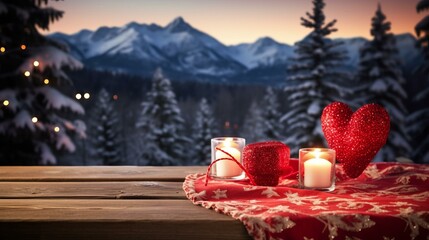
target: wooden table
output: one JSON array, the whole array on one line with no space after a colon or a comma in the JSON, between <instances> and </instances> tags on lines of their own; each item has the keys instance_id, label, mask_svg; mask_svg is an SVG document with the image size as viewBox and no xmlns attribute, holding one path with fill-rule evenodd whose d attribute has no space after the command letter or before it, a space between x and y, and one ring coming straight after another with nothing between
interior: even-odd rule
<instances>
[{"instance_id":1,"label":"wooden table","mask_svg":"<svg viewBox=\"0 0 429 240\"><path fill-rule=\"evenodd\" d=\"M242 223L227 216L194 205L186 198L182 188L183 179L188 173L204 172L206 167L147 167L125 166L114 167L102 166L94 167L0 167L0 240L15 239L147 239L250 239Z\"/></svg>"}]
</instances>

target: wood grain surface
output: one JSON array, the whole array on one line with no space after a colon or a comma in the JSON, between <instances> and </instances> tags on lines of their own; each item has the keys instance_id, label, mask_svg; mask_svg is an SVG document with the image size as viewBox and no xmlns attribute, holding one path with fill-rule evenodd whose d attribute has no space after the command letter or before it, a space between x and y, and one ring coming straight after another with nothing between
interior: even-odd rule
<instances>
[{"instance_id":1,"label":"wood grain surface","mask_svg":"<svg viewBox=\"0 0 429 240\"><path fill-rule=\"evenodd\" d=\"M0 198L7 199L51 198L76 199L186 199L185 195L182 189L182 182L163 182L141 181L132 181L128 182L0 182Z\"/></svg>"},{"instance_id":2,"label":"wood grain surface","mask_svg":"<svg viewBox=\"0 0 429 240\"><path fill-rule=\"evenodd\" d=\"M0 167L0 240L31 239L67 239L77 240L82 239L100 240L113 239L129 240L136 239L250 239L241 222L230 217L202 207L193 205L186 197L181 187L185 176L191 173L205 172L206 167L189 166L183 167L145 167L129 166L107 167L103 166L85 167L58 167Z\"/></svg>"},{"instance_id":3,"label":"wood grain surface","mask_svg":"<svg viewBox=\"0 0 429 240\"><path fill-rule=\"evenodd\" d=\"M233 218L215 212L215 211L196 206L187 200L116 200L96 199L92 200L84 199L0 199L0 222L32 222L36 221L43 222L134 222L160 221L169 222L191 221L192 222L203 221L236 222Z\"/></svg>"},{"instance_id":4,"label":"wood grain surface","mask_svg":"<svg viewBox=\"0 0 429 240\"><path fill-rule=\"evenodd\" d=\"M76 181L113 181L183 181L187 174L200 172L204 174L207 168L202 166L170 167L156 167L124 166L90 166L80 167L34 166L29 167L0 167L0 181Z\"/></svg>"}]
</instances>

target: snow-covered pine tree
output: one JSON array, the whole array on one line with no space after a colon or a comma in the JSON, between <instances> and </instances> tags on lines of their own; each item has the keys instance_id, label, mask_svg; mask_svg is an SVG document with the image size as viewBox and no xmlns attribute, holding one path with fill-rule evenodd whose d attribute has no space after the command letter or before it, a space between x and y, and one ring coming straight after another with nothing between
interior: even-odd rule
<instances>
[{"instance_id":1,"label":"snow-covered pine tree","mask_svg":"<svg viewBox=\"0 0 429 240\"><path fill-rule=\"evenodd\" d=\"M62 67L81 68L82 64L66 53L66 48L40 34L38 29L48 29L50 23L61 18L64 13L46 6L49 0L1 0L0 5L0 140L0 164L26 165L39 164L57 164L55 155L65 150L71 152L76 149L69 134L78 133L81 137L85 137L85 124L78 120L74 121L66 119L71 113L84 114L84 110L80 104L61 93L70 82Z\"/></svg>"},{"instance_id":2,"label":"snow-covered pine tree","mask_svg":"<svg viewBox=\"0 0 429 240\"><path fill-rule=\"evenodd\" d=\"M206 165L210 164L211 160L211 144L210 146L211 138L215 137L217 133L217 129L216 122L213 115L213 111L205 98L203 98L200 102L195 118L195 122L193 128L193 159L192 164L201 165Z\"/></svg>"},{"instance_id":3,"label":"snow-covered pine tree","mask_svg":"<svg viewBox=\"0 0 429 240\"><path fill-rule=\"evenodd\" d=\"M291 148L292 152L297 153L298 148L304 146L308 147L315 146L321 147L325 144L323 134L321 128L320 119L323 108L333 101L338 100L345 96L348 91L345 86L349 78L348 74L339 70L343 60L346 59L346 53L335 48L343 43L336 41L332 41L326 37L333 32L338 31L334 27L336 20L330 22L325 24L325 16L323 10L325 4L323 0L313 0L314 9L312 13L307 12L307 18L301 17L302 26L312 29L311 33L304 39L296 44L296 56L290 59L290 65L288 69L289 76L286 83L285 92L288 98L288 111L280 120L286 124L287 134L286 142Z\"/></svg>"},{"instance_id":4,"label":"snow-covered pine tree","mask_svg":"<svg viewBox=\"0 0 429 240\"><path fill-rule=\"evenodd\" d=\"M254 101L249 108L244 120L241 135L246 139L246 143L251 143L266 140L264 134L264 120L262 116L262 111L257 101Z\"/></svg>"},{"instance_id":5,"label":"snow-covered pine tree","mask_svg":"<svg viewBox=\"0 0 429 240\"><path fill-rule=\"evenodd\" d=\"M426 15L421 21L416 24L415 28L416 34L418 37L418 42L423 52L426 61L424 63L420 68L422 68L420 70L425 72L429 72L429 15ZM420 2L418 3L416 8L418 13L429 10L429 0L420 0ZM425 90L421 93L425 93L425 95L429 95L429 89L423 89ZM426 76L428 76L427 80L429 81L429 74Z\"/></svg>"},{"instance_id":6,"label":"snow-covered pine tree","mask_svg":"<svg viewBox=\"0 0 429 240\"><path fill-rule=\"evenodd\" d=\"M360 51L360 59L358 77L359 90L355 93L358 106L369 103L377 103L385 107L389 113L391 120L390 134L387 143L376 156L375 161L394 161L398 157L403 156L407 157L410 151L409 138L405 126L407 111L404 103L407 97L407 95L403 87L405 80L402 75L400 63L397 58L397 50L394 36L389 32L391 27L390 22L386 21L386 17L382 11L381 7L379 4L372 21L371 34L374 38L365 44Z\"/></svg>"},{"instance_id":7,"label":"snow-covered pine tree","mask_svg":"<svg viewBox=\"0 0 429 240\"><path fill-rule=\"evenodd\" d=\"M409 119L409 133L414 136L415 143L412 156L414 161L419 162L429 163L429 107L425 102L427 103L429 99L429 87L424 88L415 96L414 101L422 103L422 106L426 106L410 114ZM421 21L416 24L415 29L418 38L419 48L420 46L424 56L424 61L422 65L418 67L417 71L419 71L424 76L426 76L426 86L429 86L429 15L426 15ZM429 0L421 0L416 7L418 13L429 10Z\"/></svg>"},{"instance_id":8,"label":"snow-covered pine tree","mask_svg":"<svg viewBox=\"0 0 429 240\"><path fill-rule=\"evenodd\" d=\"M90 129L92 137L92 143L93 147L92 154L97 160L101 160L103 165L119 165L121 161L120 156L120 152L118 126L118 116L114 109L111 96L104 88L100 90L97 99L92 112L91 125L92 125Z\"/></svg>"},{"instance_id":9,"label":"snow-covered pine tree","mask_svg":"<svg viewBox=\"0 0 429 240\"><path fill-rule=\"evenodd\" d=\"M262 101L262 114L261 114L263 121L263 134L265 139L270 140L281 140L283 131L283 126L280 122L281 114L279 110L279 103L278 98L276 93L272 87L267 87L264 97Z\"/></svg>"},{"instance_id":10,"label":"snow-covered pine tree","mask_svg":"<svg viewBox=\"0 0 429 240\"><path fill-rule=\"evenodd\" d=\"M176 98L171 86L170 80L164 77L161 69L157 69L153 77L151 90L147 94L146 99L142 104L142 110L136 126L140 131L140 138L142 138L142 161L149 165L181 165L185 164L185 149L189 139L185 138L182 134L184 127L184 121L181 116L181 112L178 106Z\"/></svg>"}]
</instances>

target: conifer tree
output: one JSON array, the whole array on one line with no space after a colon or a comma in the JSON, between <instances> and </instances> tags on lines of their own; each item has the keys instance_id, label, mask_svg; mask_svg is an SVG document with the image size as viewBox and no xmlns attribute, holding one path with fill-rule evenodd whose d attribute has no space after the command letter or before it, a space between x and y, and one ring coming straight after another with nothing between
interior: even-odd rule
<instances>
[{"instance_id":1,"label":"conifer tree","mask_svg":"<svg viewBox=\"0 0 429 240\"><path fill-rule=\"evenodd\" d=\"M195 122L193 128L193 152L194 150L193 159L193 164L202 165L206 165L210 164L211 160L211 139L215 137L217 133L216 128L217 130L216 122L213 116L213 112L210 106L205 98L200 101L198 109L196 113Z\"/></svg>"},{"instance_id":2,"label":"conifer tree","mask_svg":"<svg viewBox=\"0 0 429 240\"><path fill-rule=\"evenodd\" d=\"M85 126L83 122L78 120L74 121L67 118L74 114L84 114L84 110L80 104L63 94L71 82L64 71L63 66L70 69L81 68L82 64L67 54L65 47L39 33L39 29L47 30L51 22L59 20L62 16L62 12L46 6L48 0L2 0L0 4L0 138L0 164L26 165L39 164L56 164L56 156L63 151L72 152L76 149L70 135L76 133L81 137L85 136Z\"/></svg>"},{"instance_id":3,"label":"conifer tree","mask_svg":"<svg viewBox=\"0 0 429 240\"><path fill-rule=\"evenodd\" d=\"M313 0L313 13L306 12L307 18L302 17L301 20L304 27L311 29L310 34L304 39L296 44L296 57L290 59L290 65L288 69L289 76L286 83L285 92L288 98L288 111L281 119L286 125L288 138L286 140L287 144L291 146L292 152L296 152L299 147L305 146L309 147L314 146L320 147L324 145L324 139L320 123L320 118L323 108L333 101L342 100L348 92L346 85L349 78L347 74L339 70L343 60L346 58L345 52L335 48L343 43L336 41L331 41L328 37L331 33L337 31L334 27L336 20L325 24L325 15L323 9L325 6L324 0Z\"/></svg>"},{"instance_id":4,"label":"conifer tree","mask_svg":"<svg viewBox=\"0 0 429 240\"><path fill-rule=\"evenodd\" d=\"M246 139L246 143L251 143L266 140L264 134L264 120L262 116L262 111L259 105L256 101L254 101L249 108L248 112L245 117L244 121L241 135Z\"/></svg>"},{"instance_id":5,"label":"conifer tree","mask_svg":"<svg viewBox=\"0 0 429 240\"><path fill-rule=\"evenodd\" d=\"M182 135L184 127L184 121L181 116L181 112L178 106L176 98L171 86L170 80L164 77L161 69L157 69L153 77L151 90L147 94L146 99L142 104L142 110L136 126L140 131L140 136L142 139L142 158L146 165L184 165L186 143L190 141Z\"/></svg>"},{"instance_id":6,"label":"conifer tree","mask_svg":"<svg viewBox=\"0 0 429 240\"><path fill-rule=\"evenodd\" d=\"M397 51L394 35L389 32L391 27L390 22L386 21L386 17L382 11L381 7L379 4L372 21L371 34L374 38L365 44L360 51L360 59L358 77L359 90L356 94L357 98L357 103L361 105L369 103L377 103L385 107L389 113L391 120L391 125L389 137L387 143L376 156L376 161L395 161L396 157L407 156L410 150L409 139L405 126L407 111L404 103L407 97L407 95L403 87L405 80L402 75L400 63L397 58L398 49Z\"/></svg>"},{"instance_id":7,"label":"conifer tree","mask_svg":"<svg viewBox=\"0 0 429 240\"><path fill-rule=\"evenodd\" d=\"M413 160L419 162L429 163L429 106L426 104L429 100L429 15L426 15L423 19L416 24L415 29L418 40L419 47L420 47L424 57L424 63L416 70L426 77L426 88L424 88L417 94L413 100L418 103L421 103L422 106L426 106L415 111L410 115L409 120L410 122L409 133L413 135L415 140L413 146L417 146L413 150ZM421 0L416 7L418 13L429 10L429 0Z\"/></svg>"},{"instance_id":8,"label":"conifer tree","mask_svg":"<svg viewBox=\"0 0 429 240\"><path fill-rule=\"evenodd\" d=\"M262 101L262 107L263 131L264 138L267 140L279 140L282 138L283 126L280 122L281 114L279 110L279 105L278 98L275 92L272 87L267 87L266 92Z\"/></svg>"},{"instance_id":9,"label":"conifer tree","mask_svg":"<svg viewBox=\"0 0 429 240\"><path fill-rule=\"evenodd\" d=\"M112 100L109 93L103 88L99 91L98 97L95 104L95 107L92 113L93 117L92 118L93 142L94 147L93 152L94 157L98 160L102 160L103 165L116 165L120 164L121 159L120 158L118 124L118 116L113 107Z\"/></svg>"},{"instance_id":10,"label":"conifer tree","mask_svg":"<svg viewBox=\"0 0 429 240\"><path fill-rule=\"evenodd\" d=\"M420 70L424 72L429 72L429 15L426 15L420 22L416 24L415 28L416 34L418 37L418 41L419 45L421 48L425 58L425 62L421 67L420 65ZM420 2L418 3L416 8L418 13L429 10L429 0L420 0ZM425 96L429 94L429 89L424 89ZM426 76L428 76L427 80L429 81L429 75Z\"/></svg>"}]
</instances>

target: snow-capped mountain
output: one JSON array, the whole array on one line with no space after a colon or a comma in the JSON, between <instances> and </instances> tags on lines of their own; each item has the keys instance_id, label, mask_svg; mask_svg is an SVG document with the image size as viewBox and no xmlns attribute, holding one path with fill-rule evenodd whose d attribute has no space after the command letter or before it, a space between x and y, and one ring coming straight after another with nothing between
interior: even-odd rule
<instances>
[{"instance_id":1,"label":"snow-capped mountain","mask_svg":"<svg viewBox=\"0 0 429 240\"><path fill-rule=\"evenodd\" d=\"M52 38L66 42L69 46L73 55L82 61L86 67L133 74L150 77L157 67L162 67L164 71L170 78L181 79L225 81L246 81L262 83L272 83L284 81L286 72L288 58L294 55L294 47L286 44L280 43L268 37L261 38L252 43L246 43L229 46L223 44L211 36L194 28L182 18L178 17L164 27L154 24L141 24L133 22L121 27L101 27L94 31L86 30L70 35L59 33L51 34ZM411 34L396 35L399 52L399 56L404 64L404 68L415 66L415 62L422 59L419 50L414 47L416 40ZM368 40L359 38L337 39L333 40L345 42L339 47L348 52L348 59L345 63L349 69L356 69L359 59L359 50Z\"/></svg>"},{"instance_id":2,"label":"snow-capped mountain","mask_svg":"<svg viewBox=\"0 0 429 240\"><path fill-rule=\"evenodd\" d=\"M61 39L70 44L74 54L78 57L87 65L91 67L146 75L148 71L152 72L158 66L179 72L185 72L191 75L199 74L228 76L236 74L246 69L241 63L230 57L228 48L224 45L212 37L195 29L179 17L166 26L162 27L155 24L140 24L133 22L121 27L102 27L93 32L88 30L84 30L72 35L67 35L59 33L52 34L52 38Z\"/></svg>"},{"instance_id":3,"label":"snow-capped mountain","mask_svg":"<svg viewBox=\"0 0 429 240\"><path fill-rule=\"evenodd\" d=\"M287 59L288 58L293 55L293 47L286 44L282 44L277 42L271 38L267 37L264 37L259 39L253 43L240 44L235 46L230 46L230 56L239 62L244 65L249 69L251 69L263 66L267 66L286 63Z\"/></svg>"}]
</instances>

